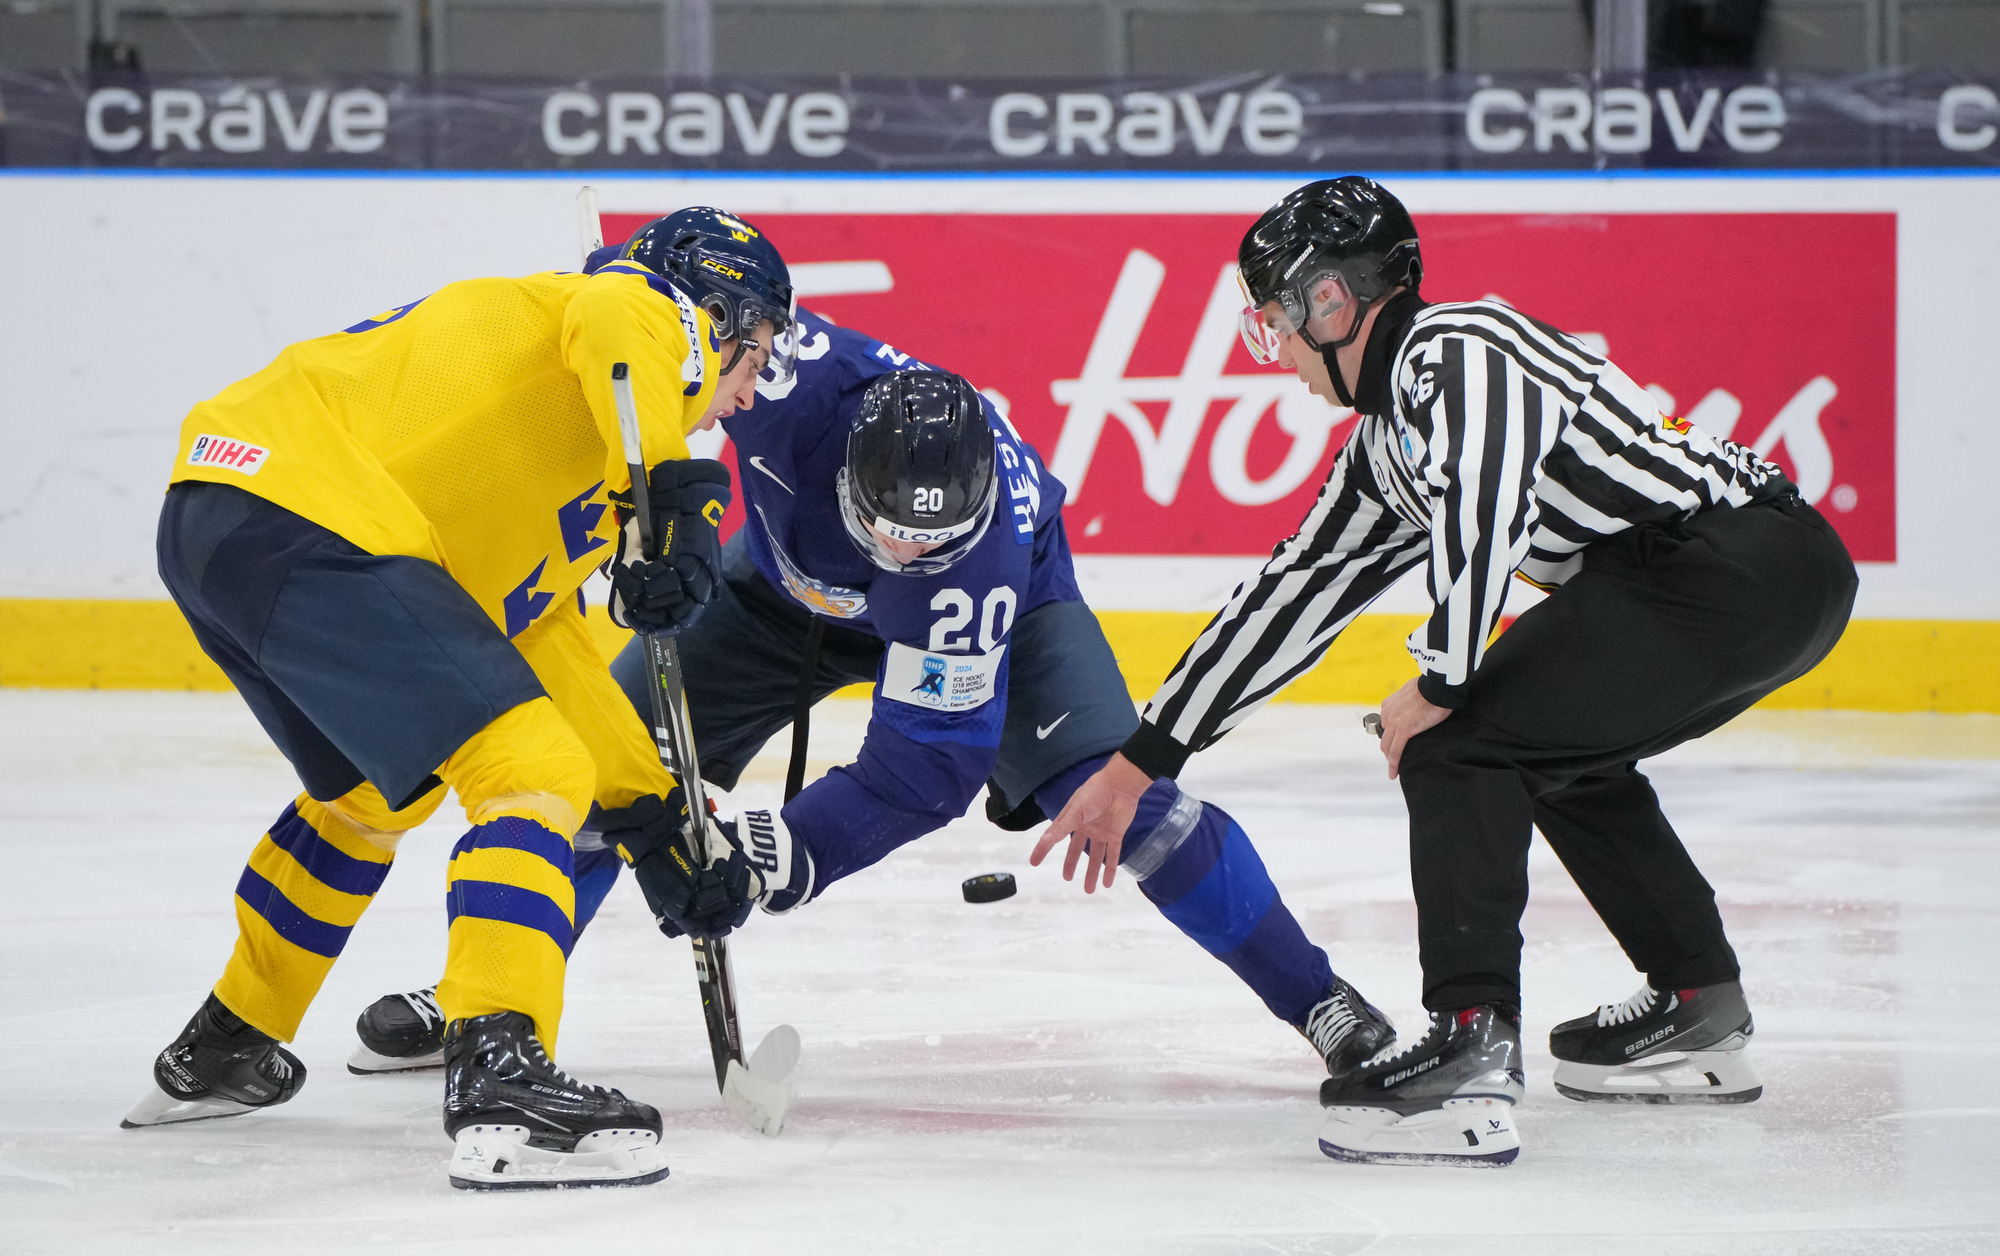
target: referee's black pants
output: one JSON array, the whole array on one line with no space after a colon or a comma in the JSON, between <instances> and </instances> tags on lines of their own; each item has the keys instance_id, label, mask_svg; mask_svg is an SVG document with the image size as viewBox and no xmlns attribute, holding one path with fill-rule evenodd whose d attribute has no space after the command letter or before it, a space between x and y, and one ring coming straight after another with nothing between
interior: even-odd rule
<instances>
[{"instance_id":1,"label":"referee's black pants","mask_svg":"<svg viewBox=\"0 0 2000 1256\"><path fill-rule=\"evenodd\" d=\"M1503 633L1473 677L1465 706L1406 745L1399 772L1411 818L1411 855L1426 1008L1442 1012L1488 1003L1520 1005L1521 918L1528 896L1527 858L1533 829L1538 828L1639 971L1654 989L1690 988L1738 978L1738 962L1725 934L1713 892L1668 822L1637 761L1709 732L1820 662L1844 631L1858 584L1853 563L1832 529L1813 508L1791 495L1767 505L1706 511L1679 525L1638 527L1589 547L1582 571Z\"/></svg>"}]
</instances>

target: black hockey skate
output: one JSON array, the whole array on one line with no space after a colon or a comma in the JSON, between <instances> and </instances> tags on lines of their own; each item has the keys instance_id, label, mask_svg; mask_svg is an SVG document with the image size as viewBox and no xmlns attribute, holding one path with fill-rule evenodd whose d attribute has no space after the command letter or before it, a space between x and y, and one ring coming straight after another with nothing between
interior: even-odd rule
<instances>
[{"instance_id":1,"label":"black hockey skate","mask_svg":"<svg viewBox=\"0 0 2000 1256\"><path fill-rule=\"evenodd\" d=\"M153 1070L155 1086L121 1121L121 1127L129 1129L237 1115L289 1101L303 1085L307 1069L275 1040L240 1020L212 992L178 1037L156 1057Z\"/></svg>"},{"instance_id":2,"label":"black hockey skate","mask_svg":"<svg viewBox=\"0 0 2000 1256\"><path fill-rule=\"evenodd\" d=\"M441 1067L444 1060L445 1020L436 998L436 987L406 993L386 995L372 1003L357 1019L356 1030L360 1042L348 1063L349 1072L364 1075Z\"/></svg>"},{"instance_id":3,"label":"black hockey skate","mask_svg":"<svg viewBox=\"0 0 2000 1256\"><path fill-rule=\"evenodd\" d=\"M1661 993L1646 985L1624 1003L1601 1006L1596 1013L1559 1024L1551 1033L1550 1048L1557 1061L1553 1080L1560 1094L1581 1101L1644 1103L1747 1103L1761 1097L1761 1083L1745 1054L1755 1026L1738 981Z\"/></svg>"},{"instance_id":4,"label":"black hockey skate","mask_svg":"<svg viewBox=\"0 0 2000 1256\"><path fill-rule=\"evenodd\" d=\"M1502 1165L1514 1161L1521 1145L1510 1114L1524 1090L1518 1013L1483 1006L1449 1013L1434 1013L1430 1030L1420 1042L1388 1059L1375 1061L1321 1084L1321 1103L1329 1112L1319 1137L1320 1150L1333 1159L1360 1162Z\"/></svg>"},{"instance_id":5,"label":"black hockey skate","mask_svg":"<svg viewBox=\"0 0 2000 1256\"><path fill-rule=\"evenodd\" d=\"M666 1177L669 1171L659 1145L663 1124L656 1108L629 1100L616 1090L582 1084L557 1069L548 1059L528 1015L504 1011L455 1022L446 1033L444 1127L457 1146L448 1167L452 1186L462 1189L528 1189L647 1184Z\"/></svg>"},{"instance_id":6,"label":"black hockey skate","mask_svg":"<svg viewBox=\"0 0 2000 1256\"><path fill-rule=\"evenodd\" d=\"M1396 1037L1394 1028L1382 1013L1366 1001L1352 985L1336 976L1333 987L1309 1012L1304 1023L1295 1026L1321 1055L1331 1076L1337 1077L1359 1065L1392 1044Z\"/></svg>"}]
</instances>

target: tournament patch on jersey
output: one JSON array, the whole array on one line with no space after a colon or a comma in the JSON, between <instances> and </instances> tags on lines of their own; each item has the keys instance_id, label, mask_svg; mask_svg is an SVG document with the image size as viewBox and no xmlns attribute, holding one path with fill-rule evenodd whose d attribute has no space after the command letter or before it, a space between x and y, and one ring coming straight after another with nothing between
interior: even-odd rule
<instances>
[{"instance_id":1,"label":"tournament patch on jersey","mask_svg":"<svg viewBox=\"0 0 2000 1256\"><path fill-rule=\"evenodd\" d=\"M256 475L269 457L269 449L245 442L208 434L200 434L196 439L186 461L188 465L223 467L250 476Z\"/></svg>"},{"instance_id":2,"label":"tournament patch on jersey","mask_svg":"<svg viewBox=\"0 0 2000 1256\"><path fill-rule=\"evenodd\" d=\"M932 653L901 643L890 643L886 654L880 696L929 710L952 712L969 710L985 704L995 696L1000 665L1005 652L1005 645L986 654L958 655Z\"/></svg>"}]
</instances>

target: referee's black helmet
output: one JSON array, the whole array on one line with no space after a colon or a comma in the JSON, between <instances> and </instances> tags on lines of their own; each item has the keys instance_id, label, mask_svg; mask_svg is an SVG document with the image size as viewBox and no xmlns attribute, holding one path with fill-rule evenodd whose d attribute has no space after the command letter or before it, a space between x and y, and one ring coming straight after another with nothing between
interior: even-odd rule
<instances>
[{"instance_id":1,"label":"referee's black helmet","mask_svg":"<svg viewBox=\"0 0 2000 1256\"><path fill-rule=\"evenodd\" d=\"M1291 329L1305 334L1308 344L1320 349L1341 347L1357 333L1367 307L1397 285L1416 290L1422 279L1422 263L1415 224L1399 200L1376 182L1358 175L1310 183L1292 192L1258 219L1239 245L1239 275L1252 312L1277 301ZM1322 346L1306 329L1310 319L1324 311L1314 297L1315 287L1330 277L1361 306L1345 340Z\"/></svg>"}]
</instances>

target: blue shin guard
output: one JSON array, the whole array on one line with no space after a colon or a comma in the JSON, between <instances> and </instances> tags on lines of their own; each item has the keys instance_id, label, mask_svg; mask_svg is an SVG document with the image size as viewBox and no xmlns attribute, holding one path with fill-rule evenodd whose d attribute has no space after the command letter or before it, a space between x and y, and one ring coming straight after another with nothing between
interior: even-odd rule
<instances>
[{"instance_id":1,"label":"blue shin guard","mask_svg":"<svg viewBox=\"0 0 2000 1256\"><path fill-rule=\"evenodd\" d=\"M1259 854L1241 827L1225 812L1180 790L1174 780L1161 778L1146 791L1126 835L1119 863L1170 922L1236 973L1280 1019L1298 1026L1333 984L1334 976L1326 952L1309 941L1272 883ZM1047 814L1057 814L1069 795L1103 763L1102 758L1076 765L1037 791L1037 799Z\"/></svg>"}]
</instances>

